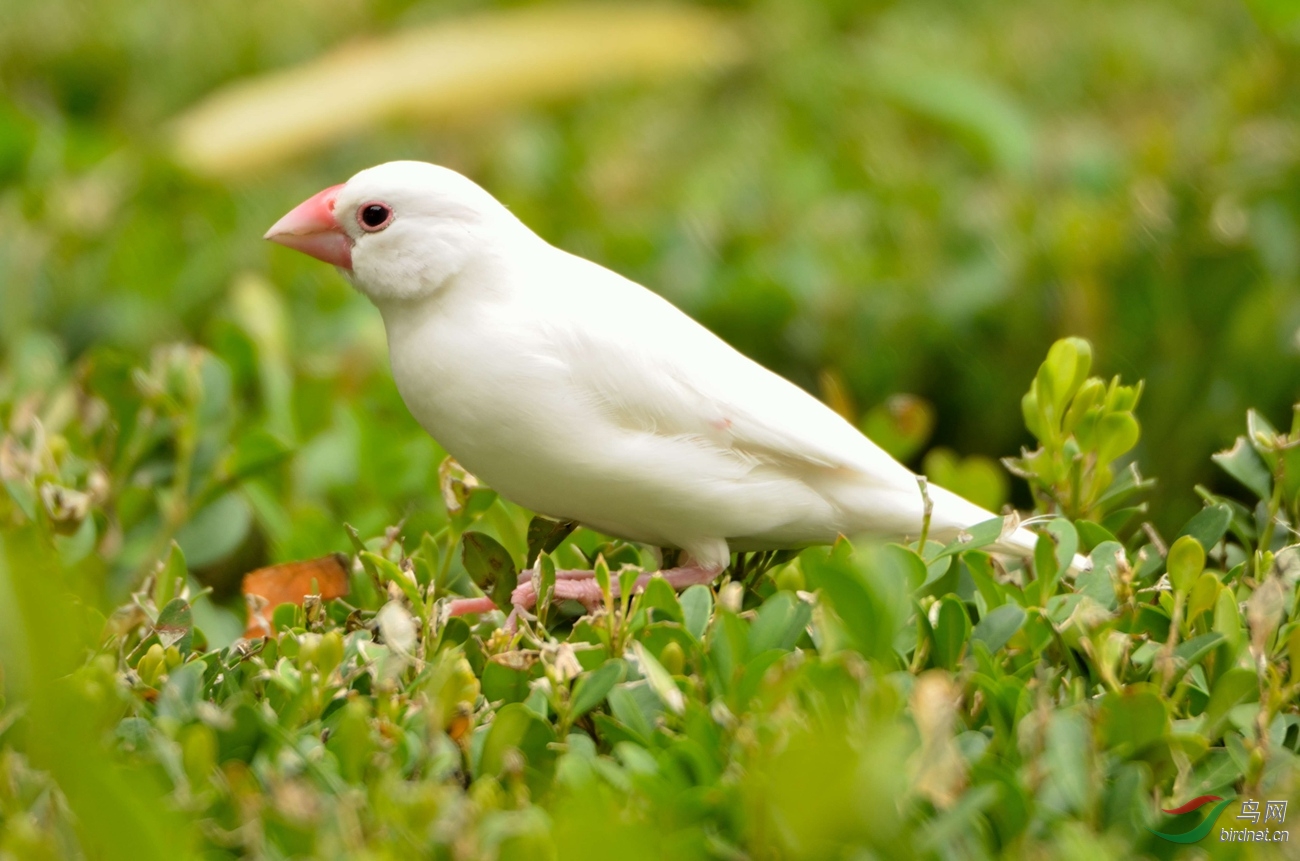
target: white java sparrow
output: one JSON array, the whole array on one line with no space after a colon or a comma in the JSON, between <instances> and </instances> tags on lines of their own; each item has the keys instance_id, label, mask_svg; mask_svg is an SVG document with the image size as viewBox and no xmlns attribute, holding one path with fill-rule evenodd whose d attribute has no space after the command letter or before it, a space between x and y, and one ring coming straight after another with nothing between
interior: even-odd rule
<instances>
[{"instance_id":1,"label":"white java sparrow","mask_svg":"<svg viewBox=\"0 0 1300 861\"><path fill-rule=\"evenodd\" d=\"M306 200L270 228L266 238L333 264L378 307L386 327L393 377L408 408L424 428L469 471L514 502L555 519L575 521L616 537L684 551L680 567L664 572L674 586L710 581L724 569L732 551L775 549L833 542L839 535L919 536L925 501L917 477L816 398L738 352L657 294L593 262L547 244L480 186L448 168L403 160L373 167ZM996 515L933 484L930 535L944 541ZM561 571L555 595L597 605L601 598L588 572ZM1022 527L1005 532L994 550L1031 555L1037 537ZM457 602L456 613L491 609L487 598ZM526 579L513 596L518 607L537 600Z\"/></svg>"}]
</instances>

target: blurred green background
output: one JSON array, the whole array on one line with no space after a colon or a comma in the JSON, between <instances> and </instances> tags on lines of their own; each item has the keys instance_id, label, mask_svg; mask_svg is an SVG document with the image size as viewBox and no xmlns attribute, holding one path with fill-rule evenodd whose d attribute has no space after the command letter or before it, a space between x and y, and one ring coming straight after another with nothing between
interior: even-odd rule
<instances>
[{"instance_id":1,"label":"blurred green background","mask_svg":"<svg viewBox=\"0 0 1300 861\"><path fill-rule=\"evenodd\" d=\"M395 571L407 548L456 575L461 530L438 494L442 453L409 416L390 379L379 315L329 267L260 240L266 228L301 199L372 164L401 157L438 161L476 178L546 238L655 288L748 354L823 397L911 465L989 505L1030 501L993 463L1029 444L1019 402L1050 343L1067 334L1093 341L1097 373L1146 380L1138 461L1157 479L1149 517L1168 538L1200 507L1195 484L1242 494L1208 459L1235 439L1251 406L1285 429L1300 385L1300 6L1289 0L759 2L591 5L374 0L0 1L0 741L0 856L100 858L182 857L198 835L234 856L264 839L276 858L336 843L358 858L366 835L406 857L438 813L488 846L545 844L546 818L478 749L469 786L443 710L483 702L476 731L547 724L502 701L494 623L442 625L444 662L402 691L314 670L320 643L285 628L262 657L244 653L238 577L262 564L351 550L345 522ZM612 845L653 858L688 826L722 858L735 845L797 845L822 858L828 839L963 858L1038 850L1047 858L1172 856L1146 829L1165 800L1211 790L1292 799L1299 655L1293 580L1250 581L1225 549L1224 574L1197 578L1178 653L1202 662L1165 698L1180 611L1148 553L1141 599L1125 587L1124 614L1071 614L1075 652L1016 584L994 588L999 606L931 577L915 619L895 606L907 581L888 565L823 563L828 605L853 625L811 618L789 568L751 624L719 601L707 649L691 650L692 692L726 691L742 722L733 747L731 712L691 699L693 740L646 727L651 746L617 745L638 794L580 794L613 760L571 736L549 815L558 844L605 857ZM644 679L620 684L597 736L605 746L641 714ZM525 514L494 503L475 524L523 560ZM958 666L971 631L983 644L997 609L1030 606L973 672ZM710 776L661 781L646 750L668 763L693 744ZM347 619L348 663L388 646ZM556 760L550 725L530 734L533 764ZM779 660L788 673L752 707L747 694ZM166 656L161 630L207 641ZM911 663L899 664L890 632L912 636ZM716 669L748 660L741 686ZM382 598L369 586L355 603L372 611Z\"/></svg>"},{"instance_id":2,"label":"blurred green background","mask_svg":"<svg viewBox=\"0 0 1300 861\"><path fill-rule=\"evenodd\" d=\"M25 398L69 377L142 362L159 344L193 340L223 358L206 431L237 438L254 429L289 453L284 468L212 501L206 516L173 520L191 564L220 581L269 559L301 558L348 547L340 520L370 535L406 516L413 535L442 519L434 474L441 455L405 411L389 377L378 315L331 268L261 241L265 228L299 200L372 164L401 157L438 161L473 176L552 243L605 264L659 291L751 356L826 398L868 426L905 425L897 451L916 467L931 446L1000 458L1028 443L1018 405L1034 368L1054 338L1077 333L1096 343L1101 372L1146 379L1142 463L1158 480L1156 525L1172 530L1199 507L1192 484L1216 483L1207 454L1230 443L1248 406L1284 425L1300 374L1300 99L1300 17L1287 2L806 2L783 0L663 8L665 15L708 12L705 47L665 44L666 68L639 72L579 58L566 83L539 97L519 94L519 70L492 75L505 58L466 50L463 92L429 94L455 103L435 110L396 109L270 157L215 167L175 143L175 119L230 83L296 66L359 37L382 37L471 15L555 4L337 0L4 2L0 12L0 376L13 421ZM119 586L166 545L157 516L120 506ZM349 86L321 85L310 97L340 115L361 112L396 83L359 65ZM269 107L223 129L227 139L253 141L294 117ZM522 76L546 76L565 52L541 53ZM894 411L878 409L895 393L914 393L926 403L893 401Z\"/></svg>"}]
</instances>

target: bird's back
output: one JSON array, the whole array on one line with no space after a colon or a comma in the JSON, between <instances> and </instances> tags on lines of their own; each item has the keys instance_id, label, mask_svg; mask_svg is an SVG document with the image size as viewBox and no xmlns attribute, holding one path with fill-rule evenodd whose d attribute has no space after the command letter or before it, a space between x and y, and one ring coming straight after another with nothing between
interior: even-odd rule
<instances>
[{"instance_id":1,"label":"bird's back","mask_svg":"<svg viewBox=\"0 0 1300 861\"><path fill-rule=\"evenodd\" d=\"M775 546L832 540L836 535L869 532L894 536L919 533L924 502L915 476L813 395L741 354L657 294L590 261L553 249L556 259L530 287L539 300L534 311L549 336L547 345L569 370L576 398L591 406L604 424L654 438L701 472L683 490L700 489L711 473L729 484L727 500L736 510L738 522L726 536L736 546ZM947 535L994 515L952 494L939 493L932 522L937 535ZM769 514L759 500L776 486L789 502L782 515ZM660 466L665 472L675 469L671 458Z\"/></svg>"}]
</instances>

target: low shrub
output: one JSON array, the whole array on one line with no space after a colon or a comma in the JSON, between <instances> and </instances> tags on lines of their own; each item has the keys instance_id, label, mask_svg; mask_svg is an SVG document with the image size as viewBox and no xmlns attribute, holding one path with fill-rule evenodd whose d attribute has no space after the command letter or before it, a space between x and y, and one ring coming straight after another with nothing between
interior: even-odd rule
<instances>
[{"instance_id":1,"label":"low shrub","mask_svg":"<svg viewBox=\"0 0 1300 861\"><path fill-rule=\"evenodd\" d=\"M610 584L628 584L656 561L646 549L528 515L446 460L438 471L447 516L424 532L399 524L365 540L349 526L352 554L316 567L265 571L303 578L317 597L332 563L348 581L344 598L267 606L246 597L274 629L266 638L237 637L243 620L212 598L194 574L245 540L241 522L288 517L267 475L284 470L289 448L228 410L229 363L196 348L174 347L138 369L92 354L71 380L33 392L11 377L1 391L7 432L0 447L0 653L7 701L0 702L0 857L1170 857L1196 847L1198 824L1220 817L1203 843L1224 857L1254 857L1260 846L1225 840L1226 829L1285 829L1300 748L1300 406L1287 433L1252 412L1235 447L1214 457L1242 488L1237 500L1198 489L1205 506L1174 535L1159 535L1142 494L1151 484L1125 456L1139 442L1134 412L1142 388L1091 376L1091 348L1077 338L1057 342L1021 404L1039 446L1006 464L1029 483L1040 537L1035 558L1022 564L986 553L1005 524L991 520L944 547L936 542L815 546L797 554L746 554L713 586L674 593L660 578L634 597ZM448 598L477 594L503 601L520 576L536 576L544 594L554 567L592 567L606 592L606 608L592 614L543 598L536 617L503 627L504 616L448 617ZM1165 815L1205 795L1220 804ZM1076 552L1091 559L1088 570L1071 568Z\"/></svg>"}]
</instances>

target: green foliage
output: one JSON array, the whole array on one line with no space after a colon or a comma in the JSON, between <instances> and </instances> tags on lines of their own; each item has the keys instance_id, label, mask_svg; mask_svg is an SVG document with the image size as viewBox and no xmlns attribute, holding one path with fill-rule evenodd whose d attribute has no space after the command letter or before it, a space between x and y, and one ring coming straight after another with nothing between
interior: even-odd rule
<instances>
[{"instance_id":1,"label":"green foliage","mask_svg":"<svg viewBox=\"0 0 1300 861\"><path fill-rule=\"evenodd\" d=\"M656 288L748 354L812 390L833 369L860 419L903 392L931 416L920 443L904 433L912 466L934 443L962 453L1007 454L1029 441L1013 407L1023 392L1022 373L1063 333L1087 336L1125 377L1154 383L1142 406L1145 467L1158 476L1156 526L1171 533L1199 507L1187 487L1227 488L1207 461L1249 406L1276 422L1288 413L1300 364L1293 340L1300 321L1300 169L1294 102L1300 75L1290 2L1143 0L1100 15L1088 0L1004 2L740 0L706 5L725 14L750 59L720 74L613 86L600 75L543 104L492 104L476 79L462 82L473 116L368 123L312 152L216 181L182 171L169 159L171 119L224 87L304 63L349 41L523 3L486 0L264 1L255 15L236 0L175 5L156 0L5 0L0 50L0 345L10 363L38 348L46 370L104 344L140 355L164 339L199 343L231 362L236 406L299 452L290 511L267 513L251 502L253 518L284 516L269 543L288 558L323 544L341 518L370 534L405 516L441 517L415 493L439 459L400 410L370 307L327 267L256 241L290 205L366 166L400 156L438 160L479 179L549 240ZM325 89L320 97L341 115L364 109Z\"/></svg>"},{"instance_id":2,"label":"green foliage","mask_svg":"<svg viewBox=\"0 0 1300 861\"><path fill-rule=\"evenodd\" d=\"M749 59L714 76L612 85L597 76L547 104L490 104L468 80L474 120L382 123L271 168L212 181L176 166L169 121L222 86L304 62L343 42L495 5L417 0L162 4L156 0L0 2L0 712L0 856L142 858L266 856L829 856L855 847L877 857L1169 857L1180 850L1149 835L1156 809L1204 792L1294 798L1300 680L1294 537L1300 518L1300 423L1278 423L1296 399L1300 197L1294 94L1300 86L1295 5L1278 0L1128 3L865 3L774 0L718 4ZM950 547L851 545L735 561L727 584L611 597L593 619L544 597L540 619L508 637L498 616L446 619L444 600L485 593L501 606L514 578L537 566L543 593L555 567L593 567L604 589L653 565L645 550L530 516L462 473L410 418L390 380L374 310L325 267L254 241L295 200L393 156L440 160L481 180L549 240L646 282L758 360L810 388L929 478L998 510L1010 492L1045 518L1044 537L1031 565L1009 568L986 553L1002 523L983 523ZM236 586L248 569L335 551L351 554L351 593L341 601L272 608L275 637L247 644ZM1017 414L1028 370L1061 332L1084 335L1140 389L1090 378L1092 351L1075 339L1054 346ZM1013 463L1029 484L1011 487L987 457L1029 442L1038 443ZM1091 557L1091 570L1070 571L1070 547Z\"/></svg>"},{"instance_id":3,"label":"green foliage","mask_svg":"<svg viewBox=\"0 0 1300 861\"><path fill-rule=\"evenodd\" d=\"M1007 465L1014 473L1028 480L1037 500L1051 509L1074 519L1102 520L1146 485L1132 466L1117 481L1111 468L1115 460L1133 450L1141 434L1135 412L1143 386L1124 386L1117 376L1108 383L1089 375L1092 359L1091 346L1081 338L1067 338L1053 345L1021 403L1025 424L1041 445L1018 459L1008 459ZM1109 518L1112 532L1126 521L1127 516Z\"/></svg>"},{"instance_id":4,"label":"green foliage","mask_svg":"<svg viewBox=\"0 0 1300 861\"><path fill-rule=\"evenodd\" d=\"M193 587L192 555L171 543L107 619L93 608L126 545L99 541L92 554L68 554L66 541L87 522L112 524L116 486L80 501L77 480L115 462L118 448L95 437L93 408L51 423L13 424L5 439L4 556L0 609L6 697L0 712L0 846L20 855L135 852L132 857L387 854L553 857L591 854L821 856L856 849L890 857L1012 857L1082 853L1166 857L1176 850L1147 830L1186 831L1157 812L1202 794L1294 799L1300 768L1300 625L1296 618L1296 499L1288 494L1293 439L1251 419L1249 435L1219 461L1262 495L1254 507L1212 495L1162 554L1155 530L1121 530L1122 542L1092 521L1047 515L1063 499L1085 499L1121 448L1078 433L1078 398L1089 386L1086 343L1067 341L1054 348L1025 400L1046 452L1086 451L1087 465L1036 486L1046 522L1033 561L1014 564L987 554L1003 525L994 519L948 546L840 542L790 558L738 559L720 583L677 594L659 577L614 599L612 583L630 585L646 564L636 548L516 510L449 461L439 469L449 517L417 540L408 525L367 540L352 530L354 587L346 599L276 607L271 638L218 643L227 612ZM591 566L607 600L595 613L554 603L510 631L501 612L449 619L447 602L534 576L547 593L556 566ZM86 373L30 402L34 416L61 404L121 396L123 424L141 426L147 388L111 394ZM175 405L168 430L194 428L207 400L201 377ZM169 444L152 461L170 489L187 447ZM1075 550L1089 546L1091 569L1071 571Z\"/></svg>"}]
</instances>

